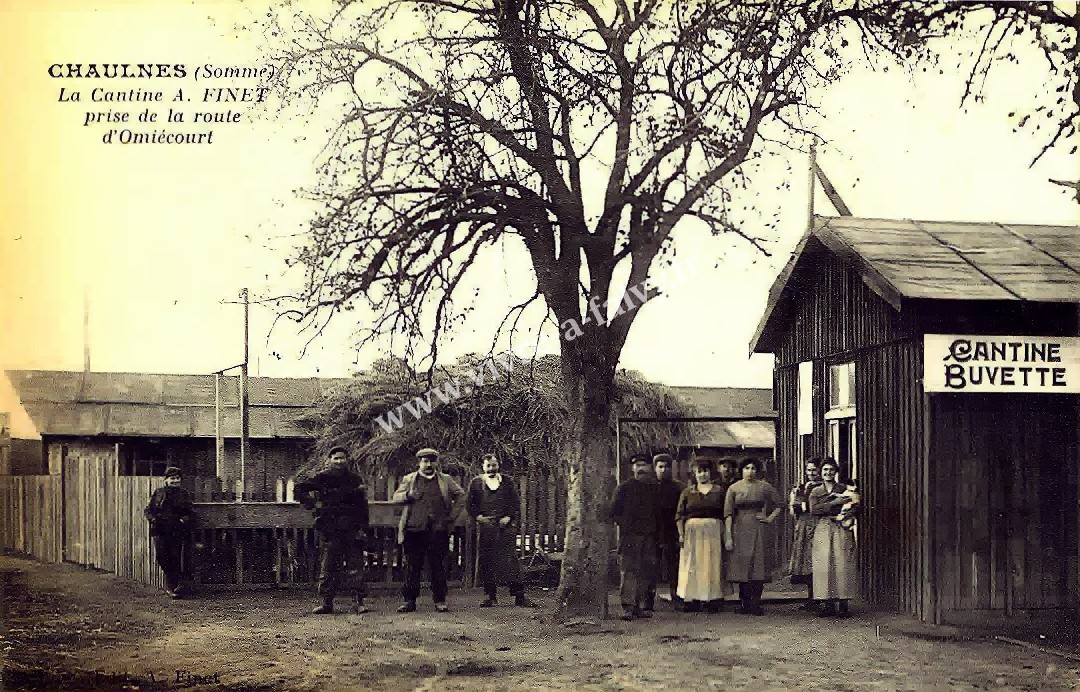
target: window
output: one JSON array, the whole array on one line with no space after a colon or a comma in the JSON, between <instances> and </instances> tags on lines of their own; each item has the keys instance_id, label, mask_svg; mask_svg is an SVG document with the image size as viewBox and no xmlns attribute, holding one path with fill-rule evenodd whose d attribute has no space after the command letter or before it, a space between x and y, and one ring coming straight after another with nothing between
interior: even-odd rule
<instances>
[{"instance_id":1,"label":"window","mask_svg":"<svg viewBox=\"0 0 1080 692\"><path fill-rule=\"evenodd\" d=\"M827 454L837 460L840 466L843 480L857 480L858 476L856 448L855 365L852 361L828 366L828 408L825 414Z\"/></svg>"},{"instance_id":2,"label":"window","mask_svg":"<svg viewBox=\"0 0 1080 692\"><path fill-rule=\"evenodd\" d=\"M157 440L135 438L121 444L120 449L120 465L119 474L131 476L161 476L169 464L169 455L163 445Z\"/></svg>"},{"instance_id":3,"label":"window","mask_svg":"<svg viewBox=\"0 0 1080 692\"><path fill-rule=\"evenodd\" d=\"M797 397L797 458L804 459L809 456L809 451L812 445L812 437L814 429L813 400L813 362L802 362L798 364Z\"/></svg>"}]
</instances>

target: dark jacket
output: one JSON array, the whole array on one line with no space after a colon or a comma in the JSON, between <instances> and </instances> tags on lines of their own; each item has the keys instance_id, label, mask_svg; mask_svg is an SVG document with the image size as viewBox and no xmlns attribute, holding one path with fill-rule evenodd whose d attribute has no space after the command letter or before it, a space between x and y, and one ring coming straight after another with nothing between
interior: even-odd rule
<instances>
[{"instance_id":1,"label":"dark jacket","mask_svg":"<svg viewBox=\"0 0 1080 692\"><path fill-rule=\"evenodd\" d=\"M467 494L466 503L466 510L469 517L474 520L477 515L483 514L492 518L496 521L504 517L510 517L510 527L517 528L520 518L520 497L512 478L503 474L501 483L497 491L493 492L488 490L483 476L476 476L471 480Z\"/></svg>"},{"instance_id":2,"label":"dark jacket","mask_svg":"<svg viewBox=\"0 0 1080 692\"><path fill-rule=\"evenodd\" d=\"M303 480L297 483L294 489L295 498L307 509L314 510L316 530L324 534L350 533L365 530L369 527L369 510L366 491L358 477L345 466L340 466Z\"/></svg>"},{"instance_id":3,"label":"dark jacket","mask_svg":"<svg viewBox=\"0 0 1080 692\"><path fill-rule=\"evenodd\" d=\"M656 482L629 479L618 486L615 492L611 513L613 521L620 527L621 534L626 535L656 536L658 528L658 491Z\"/></svg>"},{"instance_id":4,"label":"dark jacket","mask_svg":"<svg viewBox=\"0 0 1080 692\"><path fill-rule=\"evenodd\" d=\"M164 486L155 490L144 513L150 523L150 535L155 536L184 536L195 523L196 516L190 494L184 488Z\"/></svg>"},{"instance_id":5,"label":"dark jacket","mask_svg":"<svg viewBox=\"0 0 1080 692\"><path fill-rule=\"evenodd\" d=\"M683 483L670 479L666 479L657 481L658 542L667 545L678 543L678 530L676 524L676 512L684 487Z\"/></svg>"}]
</instances>

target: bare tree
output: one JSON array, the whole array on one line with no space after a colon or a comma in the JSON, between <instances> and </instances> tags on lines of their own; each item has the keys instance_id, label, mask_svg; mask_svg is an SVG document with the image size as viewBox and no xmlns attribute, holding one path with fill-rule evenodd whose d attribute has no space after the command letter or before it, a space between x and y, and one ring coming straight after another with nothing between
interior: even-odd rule
<instances>
[{"instance_id":1,"label":"bare tree","mask_svg":"<svg viewBox=\"0 0 1080 692\"><path fill-rule=\"evenodd\" d=\"M1016 129L1031 132L1042 144L1030 163L1037 163L1048 151L1057 148L1075 157L1080 118L1080 6L1075 2L1045 1L1035 2L993 2L985 0L965 0L956 2L921 5L906 5L898 21L917 36L938 35L946 37L969 32L976 37L970 55L961 57L957 67L964 68L964 59L968 59L961 104L982 100L986 81L996 64L1021 62L1021 53L1040 53L1048 65L1046 83L1032 83L1030 92L1017 96L1023 103L1010 114ZM1065 187L1080 203L1080 181L1050 179L1052 183Z\"/></svg>"},{"instance_id":2,"label":"bare tree","mask_svg":"<svg viewBox=\"0 0 1080 692\"><path fill-rule=\"evenodd\" d=\"M516 320L527 305L541 300L562 331L560 367L573 428L565 440L570 461L567 538L559 601L562 614L606 614L609 537L607 510L613 482L613 406L616 365L640 305L658 292L650 277L669 252L672 231L683 219L696 218L717 233L736 233L760 249L759 239L731 222L727 207L744 163L761 155L764 136L801 135L800 116L813 106L808 95L841 76L844 50L898 55L922 44L917 28L899 26L893 2L798 0L375 0L339 3L327 16L278 14L269 33L282 41L279 81L286 100L338 115L316 196L327 206L296 259L306 272L307 288L293 317L317 322L360 301L378 312L364 338L392 333L429 346L435 360L439 336L459 317L452 302L481 249L503 238L519 238L535 273L535 294L507 316ZM613 286L614 271L625 262L630 274L625 287Z\"/></svg>"}]
</instances>

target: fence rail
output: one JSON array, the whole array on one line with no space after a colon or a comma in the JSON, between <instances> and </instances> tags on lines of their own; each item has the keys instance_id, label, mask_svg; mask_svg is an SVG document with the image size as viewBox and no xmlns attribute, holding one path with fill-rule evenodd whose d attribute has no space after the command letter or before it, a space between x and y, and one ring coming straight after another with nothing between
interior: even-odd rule
<instances>
[{"instance_id":1,"label":"fence rail","mask_svg":"<svg viewBox=\"0 0 1080 692\"><path fill-rule=\"evenodd\" d=\"M255 585L289 586L313 583L317 579L319 542L311 513L296 503L198 503L195 507L200 519L192 540L192 571L197 582L206 585L250 586ZM397 523L402 507L383 501L369 502L371 523L366 542L366 579L371 586L400 584L404 579L403 553L397 543ZM449 564L451 582L471 584L472 547L471 532L461 529L451 537Z\"/></svg>"}]
</instances>

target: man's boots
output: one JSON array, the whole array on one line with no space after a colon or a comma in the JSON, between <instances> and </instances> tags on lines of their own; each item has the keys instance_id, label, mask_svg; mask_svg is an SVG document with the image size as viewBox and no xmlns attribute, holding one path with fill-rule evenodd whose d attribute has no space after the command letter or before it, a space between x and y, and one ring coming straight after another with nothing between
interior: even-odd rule
<instances>
[{"instance_id":1,"label":"man's boots","mask_svg":"<svg viewBox=\"0 0 1080 692\"><path fill-rule=\"evenodd\" d=\"M333 598L324 598L323 603L319 606L312 610L312 614L328 614L333 613Z\"/></svg>"}]
</instances>

